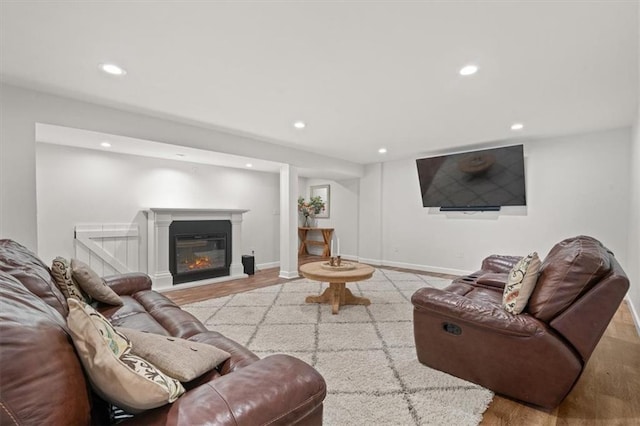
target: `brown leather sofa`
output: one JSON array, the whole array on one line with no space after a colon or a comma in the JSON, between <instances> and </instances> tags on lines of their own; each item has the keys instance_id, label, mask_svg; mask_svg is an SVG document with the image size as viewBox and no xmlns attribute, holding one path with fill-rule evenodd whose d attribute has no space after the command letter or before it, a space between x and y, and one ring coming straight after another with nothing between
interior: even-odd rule
<instances>
[{"instance_id":1,"label":"brown leather sofa","mask_svg":"<svg viewBox=\"0 0 640 426\"><path fill-rule=\"evenodd\" d=\"M184 385L187 391L174 403L138 414L120 424L169 425L321 425L326 385L320 374L306 363L286 355L275 355L260 359L246 348L216 332L207 330L197 319L151 288L150 278L143 274L128 274L105 278L106 282L124 301L123 307L100 306L99 310L115 325L212 344L230 353L231 357L219 367ZM92 392L69 334L65 319L68 309L66 301L54 283L48 267L24 247L10 240L0 240L0 425L84 425L109 423L109 405Z\"/></svg>"},{"instance_id":2,"label":"brown leather sofa","mask_svg":"<svg viewBox=\"0 0 640 426\"><path fill-rule=\"evenodd\" d=\"M423 364L478 384L508 397L546 408L556 407L573 388L607 326L620 304L629 286L628 278L611 252L598 241L590 237L581 236L565 240L555 245L542 263L536 286L524 311L517 316L502 309L502 295L508 272L521 257L492 255L485 259L480 270L470 275L458 278L445 289L421 288L411 297L414 308L414 333L418 359Z\"/></svg>"}]
</instances>

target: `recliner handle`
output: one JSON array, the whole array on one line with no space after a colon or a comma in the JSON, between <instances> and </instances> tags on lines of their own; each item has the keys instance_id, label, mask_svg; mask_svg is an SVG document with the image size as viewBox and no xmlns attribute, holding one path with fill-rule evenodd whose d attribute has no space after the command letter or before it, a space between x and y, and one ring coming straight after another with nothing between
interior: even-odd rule
<instances>
[{"instance_id":1,"label":"recliner handle","mask_svg":"<svg viewBox=\"0 0 640 426\"><path fill-rule=\"evenodd\" d=\"M451 323L444 323L443 326L444 331L446 332L457 336L462 334L462 330L458 325Z\"/></svg>"}]
</instances>

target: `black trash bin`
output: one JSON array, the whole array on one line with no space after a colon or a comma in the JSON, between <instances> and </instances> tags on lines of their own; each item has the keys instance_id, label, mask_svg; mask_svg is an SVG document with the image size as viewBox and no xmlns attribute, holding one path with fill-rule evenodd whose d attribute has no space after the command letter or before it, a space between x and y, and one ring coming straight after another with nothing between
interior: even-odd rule
<instances>
[{"instance_id":1,"label":"black trash bin","mask_svg":"<svg viewBox=\"0 0 640 426\"><path fill-rule=\"evenodd\" d=\"M255 260L254 256L250 255L242 255L242 262L244 269L244 273L250 275L254 275L255 271Z\"/></svg>"}]
</instances>

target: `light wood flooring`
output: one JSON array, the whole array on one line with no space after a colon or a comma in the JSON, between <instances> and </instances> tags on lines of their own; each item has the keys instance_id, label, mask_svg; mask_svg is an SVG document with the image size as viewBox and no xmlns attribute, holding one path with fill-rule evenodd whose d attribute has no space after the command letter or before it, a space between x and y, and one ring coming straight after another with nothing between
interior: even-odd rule
<instances>
[{"instance_id":1,"label":"light wood flooring","mask_svg":"<svg viewBox=\"0 0 640 426\"><path fill-rule=\"evenodd\" d=\"M640 425L640 338L635 327L631 313L625 301L618 310L595 350L576 386L560 406L549 412L522 404L496 395L484 415L482 425L539 425L543 426L566 425ZM273 268L259 271L248 278L194 288L173 290L163 293L168 297L180 305L287 282L290 281L278 277L278 268ZM315 256L300 257L300 264L321 260ZM438 275L424 272L396 268L385 268L427 275ZM439 275L448 278L453 276Z\"/></svg>"}]
</instances>

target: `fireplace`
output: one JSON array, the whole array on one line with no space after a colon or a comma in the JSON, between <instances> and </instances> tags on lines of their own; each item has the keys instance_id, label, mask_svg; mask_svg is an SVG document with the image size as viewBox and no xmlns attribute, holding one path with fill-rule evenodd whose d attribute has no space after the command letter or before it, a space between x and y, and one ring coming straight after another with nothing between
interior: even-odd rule
<instances>
[{"instance_id":1,"label":"fireplace","mask_svg":"<svg viewBox=\"0 0 640 426\"><path fill-rule=\"evenodd\" d=\"M223 233L227 233L225 252L226 256L225 264L230 264L228 273L213 278L201 279L197 278L192 282L185 282L179 285L186 286L208 284L246 277L241 261L242 249L242 229L243 215L249 210L239 209L213 209L152 207L145 211L147 219L147 269L152 281L154 290L171 289L175 283L173 276L176 270L176 264L170 265L170 261L175 255L174 250L169 256L170 246L174 246L171 250L175 249L174 243L176 234L188 234L203 235ZM179 230L175 232L174 222L227 222L226 228L221 230L213 229ZM170 235L170 227L174 227L174 234Z\"/></svg>"},{"instance_id":2,"label":"fireplace","mask_svg":"<svg viewBox=\"0 0 640 426\"><path fill-rule=\"evenodd\" d=\"M173 285L177 284L230 275L231 255L231 222L227 220L199 220L197 221L173 221L169 227L169 269L173 277Z\"/></svg>"}]
</instances>

